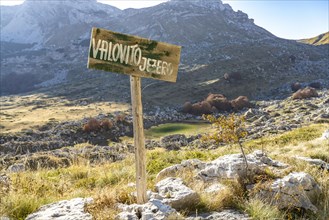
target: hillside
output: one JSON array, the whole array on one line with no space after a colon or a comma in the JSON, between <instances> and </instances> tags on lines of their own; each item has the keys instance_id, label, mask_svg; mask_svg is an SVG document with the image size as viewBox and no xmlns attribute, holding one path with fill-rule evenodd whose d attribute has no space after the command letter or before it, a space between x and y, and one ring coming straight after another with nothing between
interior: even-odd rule
<instances>
[{"instance_id":1,"label":"hillside","mask_svg":"<svg viewBox=\"0 0 329 220\"><path fill-rule=\"evenodd\" d=\"M52 220L65 219L102 220L106 219L205 220L295 219L328 220L329 207L329 44L317 46L279 38L257 25L244 12L232 10L231 6L218 0L172 0L150 8L122 10L90 0L26 0L22 5L10 7L1 6L0 47L0 219ZM171 83L149 79L142 79L143 121L145 131L147 200L146 204L136 204L136 161L140 159L135 153L129 76L86 69L91 30L93 26L183 46L177 82ZM202 118L203 113L212 114Z\"/></svg>"},{"instance_id":2,"label":"hillside","mask_svg":"<svg viewBox=\"0 0 329 220\"><path fill-rule=\"evenodd\" d=\"M290 94L289 84L298 81L302 83L321 82L324 87L328 86L329 50L278 38L262 28L255 25L248 15L240 11L236 12L228 5L217 1L170 1L150 8L121 10L92 1L65 1L58 3L35 2L30 0L16 7L15 14L6 7L0 7L6 17L5 24L1 25L1 95L5 95L29 92L37 95L41 93L53 97L63 97L69 100L85 100L89 102L112 101L130 102L129 81L127 76L86 70L87 56L91 27L97 26L116 31L164 41L182 46L182 56L178 80L176 84L143 79L143 102L149 106L179 106L186 101L197 101L206 96L209 92L222 93L231 98L241 95L246 95L253 99L266 99L276 97L285 97ZM223 79L224 73L240 72L241 80L229 83Z\"/></svg>"},{"instance_id":3,"label":"hillside","mask_svg":"<svg viewBox=\"0 0 329 220\"><path fill-rule=\"evenodd\" d=\"M329 44L329 32L327 32L312 38L299 40L299 42L307 44L316 45L316 46L320 45L324 45Z\"/></svg>"},{"instance_id":4,"label":"hillside","mask_svg":"<svg viewBox=\"0 0 329 220\"><path fill-rule=\"evenodd\" d=\"M86 121L76 121L59 124L52 122L34 131L30 130L16 134L5 135L1 137L0 154L0 217L18 219L52 219L59 215L65 219L109 219L140 219L135 216L153 216L148 219L174 219L167 216L171 213L176 215L178 220L235 219L315 219L326 220L329 213L329 181L329 130L328 117L329 93L327 89L316 98L304 100L284 100L257 102L254 108L241 111L236 115L245 115L248 137L243 141L249 164L248 179L243 174L245 163L236 145L200 140L201 136L212 131L209 124L197 122L167 124L150 128L146 131L147 163L147 183L150 199L148 203L136 207L135 163L134 148L131 137L124 137L120 143L110 141L104 133L118 135L127 134L132 123L130 117L123 121L115 120L114 115L98 115L114 122L113 127L106 131L100 130L88 133L82 131L82 125ZM171 121L177 120L177 112L161 112L157 117L162 118L171 117ZM161 191L160 184L166 189ZM101 143L99 138L104 139Z\"/></svg>"}]
</instances>

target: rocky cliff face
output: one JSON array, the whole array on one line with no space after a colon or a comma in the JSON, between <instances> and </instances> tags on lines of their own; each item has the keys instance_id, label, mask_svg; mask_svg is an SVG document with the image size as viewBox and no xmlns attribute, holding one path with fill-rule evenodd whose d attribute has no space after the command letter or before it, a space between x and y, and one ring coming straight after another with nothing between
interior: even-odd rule
<instances>
[{"instance_id":1,"label":"rocky cliff face","mask_svg":"<svg viewBox=\"0 0 329 220\"><path fill-rule=\"evenodd\" d=\"M2 28L1 40L19 43L35 43L47 47L49 44L56 45L68 44L72 40L77 39L82 35L84 35L89 26L96 24L94 23L104 24L104 17L110 18L120 11L119 9L106 5L101 4L94 0L53 1L43 1L27 0L22 5L17 7L13 16L9 23Z\"/></svg>"},{"instance_id":2,"label":"rocky cliff face","mask_svg":"<svg viewBox=\"0 0 329 220\"><path fill-rule=\"evenodd\" d=\"M60 1L34 1L30 0L21 5L13 8L1 6L1 70L2 82L1 95L30 91L46 87L44 91L56 96L60 88L65 88L64 95L74 99L79 98L75 94L97 101L98 97L120 97L126 102L129 98L129 80L124 76L107 73L97 74L86 69L87 58L91 26L97 26L111 30L181 45L182 55L179 76L176 84L156 82L157 86L149 86L144 92L147 96L145 101L153 105L177 105L187 101L199 100L210 92L223 93L232 98L241 95L247 95L253 98L264 98L273 97L286 92L289 84L296 81L305 82L320 81L327 87L329 75L328 47L316 47L278 38L259 26L255 25L248 15L240 11L236 12L228 5L218 0L176 1L170 1L150 8L122 10L90 0ZM239 72L242 77L240 81L227 83L223 78L224 73ZM93 77L93 87L86 91L77 85ZM57 85L62 86L65 82L65 86L54 90L46 88ZM145 80L147 86L155 81Z\"/></svg>"}]
</instances>

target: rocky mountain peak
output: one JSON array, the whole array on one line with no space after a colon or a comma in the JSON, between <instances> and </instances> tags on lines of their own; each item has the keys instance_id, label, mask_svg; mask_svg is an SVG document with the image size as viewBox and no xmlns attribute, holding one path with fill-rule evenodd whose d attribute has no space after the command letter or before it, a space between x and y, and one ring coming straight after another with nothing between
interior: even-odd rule
<instances>
[{"instance_id":1,"label":"rocky mountain peak","mask_svg":"<svg viewBox=\"0 0 329 220\"><path fill-rule=\"evenodd\" d=\"M178 6L193 7L199 7L210 10L218 10L222 11L226 9L231 10L233 9L227 4L223 4L221 0L172 0L168 2L168 4Z\"/></svg>"},{"instance_id":2,"label":"rocky mountain peak","mask_svg":"<svg viewBox=\"0 0 329 220\"><path fill-rule=\"evenodd\" d=\"M63 34L72 32L71 26L75 25L75 39L85 34L93 23L97 23L103 26L104 17L110 17L114 16L121 11L121 10L112 6L100 4L95 0L26 0L7 23L1 30L1 39L5 41L21 43L31 43L44 44L50 42L52 44L56 44L63 41Z\"/></svg>"},{"instance_id":3,"label":"rocky mountain peak","mask_svg":"<svg viewBox=\"0 0 329 220\"><path fill-rule=\"evenodd\" d=\"M69 3L91 3L91 2L95 3L98 1L96 0L25 0L23 4L36 3L46 3L61 4L66 3L64 4Z\"/></svg>"}]
</instances>

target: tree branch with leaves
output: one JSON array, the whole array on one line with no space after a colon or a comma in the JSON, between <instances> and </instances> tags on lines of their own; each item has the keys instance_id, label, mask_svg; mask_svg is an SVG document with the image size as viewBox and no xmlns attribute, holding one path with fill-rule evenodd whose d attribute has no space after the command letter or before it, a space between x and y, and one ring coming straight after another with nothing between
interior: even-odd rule
<instances>
[{"instance_id":1,"label":"tree branch with leaves","mask_svg":"<svg viewBox=\"0 0 329 220\"><path fill-rule=\"evenodd\" d=\"M247 175L248 165L247 159L242 145L242 139L246 137L248 133L246 129L245 120L245 116L238 116L233 113L227 116L221 115L223 116L216 117L213 115L203 115L203 118L211 123L215 131L205 135L201 138L205 141L214 140L217 144L221 143L234 144L238 144L240 148L242 154L246 165L245 170Z\"/></svg>"}]
</instances>

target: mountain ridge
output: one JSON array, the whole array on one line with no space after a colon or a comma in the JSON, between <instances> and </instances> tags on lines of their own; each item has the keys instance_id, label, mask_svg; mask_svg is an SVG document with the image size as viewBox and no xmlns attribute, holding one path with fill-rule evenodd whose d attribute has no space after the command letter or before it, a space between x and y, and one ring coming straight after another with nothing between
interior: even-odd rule
<instances>
[{"instance_id":1,"label":"mountain ridge","mask_svg":"<svg viewBox=\"0 0 329 220\"><path fill-rule=\"evenodd\" d=\"M316 45L316 46L329 44L329 32L325 32L327 33L324 33L312 38L310 38L299 40L299 42L307 44Z\"/></svg>"},{"instance_id":2,"label":"mountain ridge","mask_svg":"<svg viewBox=\"0 0 329 220\"><path fill-rule=\"evenodd\" d=\"M18 43L10 43L2 41L16 36L14 26L9 23L1 29L1 70L2 82L1 95L12 94L30 91L41 92L46 92L53 96L64 95L69 99L87 99L93 102L100 100L120 100L124 102L129 102L129 82L124 75L120 75L87 70L86 67L91 27L96 26L115 31L180 45L182 49L181 63L177 83L171 84L144 79L145 87L145 102L151 106L180 105L186 101L197 101L206 96L209 92L225 94L231 98L241 95L246 95L254 99L274 98L288 95L290 91L290 83L298 81L302 83L321 81L324 87L328 85L328 49L321 47L316 47L289 40L281 39L255 24L246 14L240 11L235 12L228 4L224 4L220 1L207 1L197 0L192 4L187 1L170 1L149 8L120 10L113 7L93 2L83 3L90 5L80 10L78 6L73 10L68 11L63 4L57 7L49 7L31 2L29 7L19 7L31 20L32 25L37 26L39 31L33 32L40 43L22 41ZM240 81L234 82L228 82L224 80L224 74L238 71L242 76ZM42 12L47 18L35 16L33 10L37 10L45 6L47 10ZM28 83L17 87L17 82L25 79ZM93 86L82 84L89 80L93 80ZM32 30L28 25L26 33ZM12 19L22 19L18 15ZM23 34L16 38L24 38ZM77 4L69 3L70 7ZM25 24L30 19L24 19ZM16 64L20 68L13 68Z\"/></svg>"}]
</instances>

